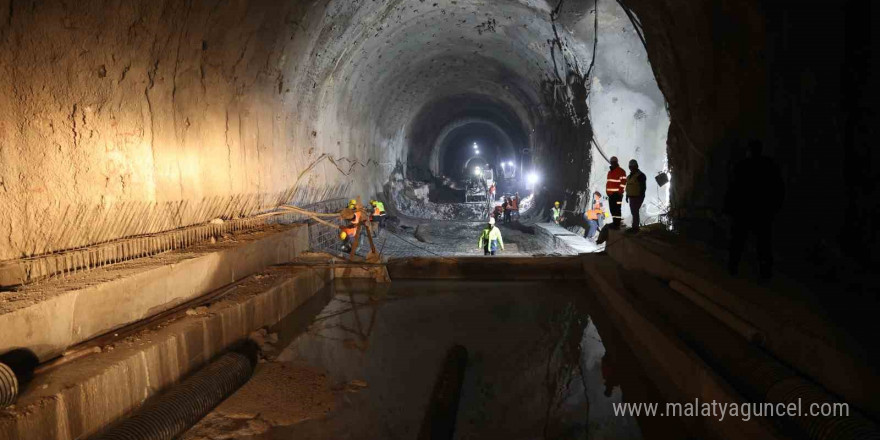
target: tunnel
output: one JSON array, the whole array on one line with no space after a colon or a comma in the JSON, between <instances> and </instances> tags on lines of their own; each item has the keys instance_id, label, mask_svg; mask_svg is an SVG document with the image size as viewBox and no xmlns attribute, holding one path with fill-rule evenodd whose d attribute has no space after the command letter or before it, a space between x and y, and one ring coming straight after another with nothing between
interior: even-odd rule
<instances>
[{"instance_id":1,"label":"tunnel","mask_svg":"<svg viewBox=\"0 0 880 440\"><path fill-rule=\"evenodd\" d=\"M253 379L219 407L187 423L188 438L423 437L443 411L459 438L815 438L806 418L766 417L759 421L716 421L711 418L616 416L611 407L628 401L665 404L694 400L787 404L793 396L847 404L850 416L820 418L837 437L874 438L880 407L870 396L878 390L876 349L870 349L878 285L874 6L867 0L848 0L817 7L787 0L0 0L0 438L89 438L106 434L246 338L260 345ZM287 369L310 384L285 383L313 407L290 405L285 397L255 398ZM274 420L258 416L279 399ZM461 379L453 400L445 386Z\"/></svg>"}]
</instances>

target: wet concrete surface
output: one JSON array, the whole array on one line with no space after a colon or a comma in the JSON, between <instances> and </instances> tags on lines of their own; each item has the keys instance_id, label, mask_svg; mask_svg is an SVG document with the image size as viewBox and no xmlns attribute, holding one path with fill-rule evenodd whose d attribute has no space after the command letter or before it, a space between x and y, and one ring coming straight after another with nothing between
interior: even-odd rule
<instances>
[{"instance_id":1,"label":"wet concrete surface","mask_svg":"<svg viewBox=\"0 0 880 440\"><path fill-rule=\"evenodd\" d=\"M612 403L622 402L621 384L635 388L634 401L658 400L624 347L609 353L591 314L595 309L589 288L578 282L466 282L398 281L382 286L366 280L339 280L272 331L279 335L278 352L271 355L272 362L302 366L324 372L335 399L331 410L285 426L274 425L264 430L189 438L321 439L417 439L436 382L449 349L459 343L468 351L455 432L456 439L496 438L527 439L611 438L620 439L641 439L643 428L633 417L614 416ZM299 399L295 391L288 399Z\"/></svg>"},{"instance_id":2,"label":"wet concrete surface","mask_svg":"<svg viewBox=\"0 0 880 440\"><path fill-rule=\"evenodd\" d=\"M477 248L478 240L485 223L481 222L447 221L438 221L427 224L421 224L399 228L395 231L384 230L378 233L375 242L377 251L388 259L418 256L470 256L483 255L483 251ZM497 255L520 256L563 254L553 248L553 243L542 236L535 234L533 228L521 225L499 224L506 249ZM365 256L370 249L364 236L356 254Z\"/></svg>"}]
</instances>

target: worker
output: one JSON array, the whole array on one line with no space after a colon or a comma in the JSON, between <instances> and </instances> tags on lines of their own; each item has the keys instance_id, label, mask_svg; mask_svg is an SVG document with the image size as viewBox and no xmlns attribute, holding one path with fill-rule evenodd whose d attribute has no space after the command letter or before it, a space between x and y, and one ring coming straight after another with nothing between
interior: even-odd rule
<instances>
[{"instance_id":1,"label":"worker","mask_svg":"<svg viewBox=\"0 0 880 440\"><path fill-rule=\"evenodd\" d=\"M503 217L504 223L508 223L510 222L511 210L510 212L511 203L510 199L507 195L502 199L504 200L502 204L503 213Z\"/></svg>"},{"instance_id":2,"label":"worker","mask_svg":"<svg viewBox=\"0 0 880 440\"><path fill-rule=\"evenodd\" d=\"M784 184L779 167L774 160L762 154L763 146L760 140L751 140L748 146L748 157L736 165L732 172L725 204L725 211L731 218L731 238L729 250L728 269L731 275L737 275L741 258L749 235L755 235L759 270L759 281L766 282L772 277L772 232L773 222L784 200Z\"/></svg>"},{"instance_id":3,"label":"worker","mask_svg":"<svg viewBox=\"0 0 880 440\"><path fill-rule=\"evenodd\" d=\"M484 251L484 255L494 255L498 249L504 250L504 245L500 230L496 227L494 218L490 218L487 227L482 230L478 245L478 249L482 249Z\"/></svg>"},{"instance_id":4,"label":"worker","mask_svg":"<svg viewBox=\"0 0 880 440\"><path fill-rule=\"evenodd\" d=\"M493 182L489 189L489 197L492 202L496 201L495 200L496 186L494 182Z\"/></svg>"},{"instance_id":5,"label":"worker","mask_svg":"<svg viewBox=\"0 0 880 440\"><path fill-rule=\"evenodd\" d=\"M551 208L551 211L553 222L558 225L561 221L562 216L562 212L559 201L556 201L553 208Z\"/></svg>"},{"instance_id":6,"label":"worker","mask_svg":"<svg viewBox=\"0 0 880 440\"><path fill-rule=\"evenodd\" d=\"M588 209L584 215L585 215L588 227L584 234L584 238L593 240L598 237L598 232L602 227L604 223L606 210L600 193L596 190L594 193Z\"/></svg>"},{"instance_id":7,"label":"worker","mask_svg":"<svg viewBox=\"0 0 880 440\"><path fill-rule=\"evenodd\" d=\"M629 204L632 217L632 227L626 232L637 233L640 227L640 209L644 201L646 192L647 179L644 173L639 170L638 162L633 158L629 163L630 174L626 179L625 191L626 195L626 200Z\"/></svg>"},{"instance_id":8,"label":"worker","mask_svg":"<svg viewBox=\"0 0 880 440\"><path fill-rule=\"evenodd\" d=\"M502 206L503 205L496 205L492 211L491 210L490 215L489 217L494 219L497 222L502 220L504 214L504 210Z\"/></svg>"},{"instance_id":9,"label":"worker","mask_svg":"<svg viewBox=\"0 0 880 440\"><path fill-rule=\"evenodd\" d=\"M610 170L607 174L606 191L608 198L608 202L611 214L613 218L612 229L619 229L622 221L622 204L624 195L624 191L627 180L626 173L619 165L617 157L613 156L610 159Z\"/></svg>"},{"instance_id":10,"label":"worker","mask_svg":"<svg viewBox=\"0 0 880 440\"><path fill-rule=\"evenodd\" d=\"M510 209L511 213L510 217L512 221L514 215L518 221L519 217L519 209L520 199L519 194L517 191L510 200Z\"/></svg>"},{"instance_id":11,"label":"worker","mask_svg":"<svg viewBox=\"0 0 880 440\"><path fill-rule=\"evenodd\" d=\"M371 216L371 222L377 223L377 228L374 232L374 236L378 235L380 229L384 229L385 225L385 221L387 217L384 205L384 203L376 200L372 200L371 205L373 208L373 212Z\"/></svg>"},{"instance_id":12,"label":"worker","mask_svg":"<svg viewBox=\"0 0 880 440\"><path fill-rule=\"evenodd\" d=\"M342 250L347 253L351 251L354 239L357 234L358 226L361 221L361 213L357 206L357 202L355 199L351 199L346 210L342 211L342 219L347 223L340 227L340 232L339 236L342 243Z\"/></svg>"}]
</instances>

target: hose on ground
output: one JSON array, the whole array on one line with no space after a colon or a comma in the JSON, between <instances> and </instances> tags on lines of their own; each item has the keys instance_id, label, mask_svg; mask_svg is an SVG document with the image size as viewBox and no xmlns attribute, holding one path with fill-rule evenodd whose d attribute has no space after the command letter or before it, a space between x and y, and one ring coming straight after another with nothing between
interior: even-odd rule
<instances>
[{"instance_id":1,"label":"hose on ground","mask_svg":"<svg viewBox=\"0 0 880 440\"><path fill-rule=\"evenodd\" d=\"M196 423L227 397L249 380L253 373L256 362L256 349L248 344L243 350L226 353L210 364L164 394L95 438L103 440L168 440L176 438Z\"/></svg>"},{"instance_id":2,"label":"hose on ground","mask_svg":"<svg viewBox=\"0 0 880 440\"><path fill-rule=\"evenodd\" d=\"M18 393L18 381L14 372L10 367L0 362L0 408L3 408L14 403Z\"/></svg>"}]
</instances>

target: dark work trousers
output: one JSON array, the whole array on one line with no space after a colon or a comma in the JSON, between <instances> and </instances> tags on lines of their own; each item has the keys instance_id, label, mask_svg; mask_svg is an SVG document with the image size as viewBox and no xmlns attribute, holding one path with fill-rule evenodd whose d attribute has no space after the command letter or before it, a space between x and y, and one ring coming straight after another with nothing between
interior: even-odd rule
<instances>
[{"instance_id":1,"label":"dark work trousers","mask_svg":"<svg viewBox=\"0 0 880 440\"><path fill-rule=\"evenodd\" d=\"M622 209L623 195L620 193L610 193L608 196L608 201L609 207L613 220L612 228L619 229L621 224L622 218Z\"/></svg>"},{"instance_id":2,"label":"dark work trousers","mask_svg":"<svg viewBox=\"0 0 880 440\"><path fill-rule=\"evenodd\" d=\"M378 236L380 230L385 228L385 221L388 215L382 214L373 217L373 222L376 226L373 231L373 235L374 237Z\"/></svg>"},{"instance_id":3,"label":"dark work trousers","mask_svg":"<svg viewBox=\"0 0 880 440\"><path fill-rule=\"evenodd\" d=\"M597 220L588 219L587 222L588 228L584 235L584 238L591 238L598 232L600 228L599 221Z\"/></svg>"},{"instance_id":4,"label":"dark work trousers","mask_svg":"<svg viewBox=\"0 0 880 440\"><path fill-rule=\"evenodd\" d=\"M764 278L770 278L772 271L772 222L759 220L754 217L747 217L743 216L733 218L729 254L729 269L732 274L738 273L739 266L749 235L755 235L760 277Z\"/></svg>"},{"instance_id":5,"label":"dark work trousers","mask_svg":"<svg viewBox=\"0 0 880 440\"><path fill-rule=\"evenodd\" d=\"M638 231L640 227L640 215L639 211L644 201L645 196L632 197L632 195L629 199L629 204L631 212L632 218L632 228L634 231Z\"/></svg>"},{"instance_id":6,"label":"dark work trousers","mask_svg":"<svg viewBox=\"0 0 880 440\"><path fill-rule=\"evenodd\" d=\"M493 241L487 241L487 242L484 246L483 251L484 249L484 255L488 256L489 255L494 256L497 250L498 246L497 247L497 242Z\"/></svg>"}]
</instances>

